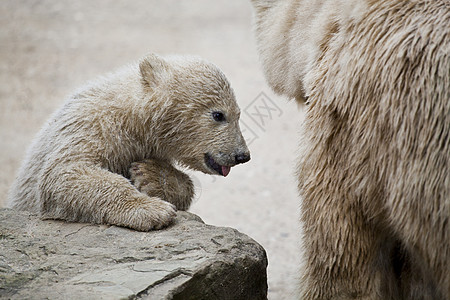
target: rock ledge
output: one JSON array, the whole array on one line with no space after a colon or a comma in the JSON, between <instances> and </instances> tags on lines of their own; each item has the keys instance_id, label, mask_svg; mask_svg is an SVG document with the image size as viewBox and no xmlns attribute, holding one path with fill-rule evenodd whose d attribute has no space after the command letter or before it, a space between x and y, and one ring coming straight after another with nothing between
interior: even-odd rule
<instances>
[{"instance_id":1,"label":"rock ledge","mask_svg":"<svg viewBox=\"0 0 450 300\"><path fill-rule=\"evenodd\" d=\"M231 228L223 228L206 225L197 215L179 211L176 223L163 231L141 232L113 226L72 223L50 220L43 221L32 215L7 209L0 209L0 298L17 299L173 299L267 299L266 254L263 248L249 237Z\"/></svg>"}]
</instances>

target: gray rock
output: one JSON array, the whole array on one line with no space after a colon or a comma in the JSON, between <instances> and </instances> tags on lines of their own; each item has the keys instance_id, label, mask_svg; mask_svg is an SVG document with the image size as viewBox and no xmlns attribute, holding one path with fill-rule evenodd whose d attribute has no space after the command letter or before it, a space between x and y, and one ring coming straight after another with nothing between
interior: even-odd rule
<instances>
[{"instance_id":1,"label":"gray rock","mask_svg":"<svg viewBox=\"0 0 450 300\"><path fill-rule=\"evenodd\" d=\"M0 209L0 298L23 299L186 299L267 299L266 254L263 248L249 237L231 228L221 228L207 225L196 215L185 212L179 212L175 224L164 230L148 232L140 232L113 226L61 222L53 220L41 220L37 217L24 212L18 212L8 209Z\"/></svg>"}]
</instances>

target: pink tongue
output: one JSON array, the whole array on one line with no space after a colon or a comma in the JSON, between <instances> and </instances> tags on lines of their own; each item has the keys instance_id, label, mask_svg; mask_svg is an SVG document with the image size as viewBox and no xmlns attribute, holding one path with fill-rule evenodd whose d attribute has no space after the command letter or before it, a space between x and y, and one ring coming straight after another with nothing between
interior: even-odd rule
<instances>
[{"instance_id":1,"label":"pink tongue","mask_svg":"<svg viewBox=\"0 0 450 300\"><path fill-rule=\"evenodd\" d=\"M225 178L229 173L231 168L232 167L225 166L220 167L222 168L222 173Z\"/></svg>"}]
</instances>

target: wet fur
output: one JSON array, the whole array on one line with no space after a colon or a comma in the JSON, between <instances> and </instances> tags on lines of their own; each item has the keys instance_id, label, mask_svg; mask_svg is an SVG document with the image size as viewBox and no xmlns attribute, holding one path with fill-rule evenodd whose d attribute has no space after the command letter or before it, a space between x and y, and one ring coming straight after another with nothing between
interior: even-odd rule
<instances>
[{"instance_id":1,"label":"wet fur","mask_svg":"<svg viewBox=\"0 0 450 300\"><path fill-rule=\"evenodd\" d=\"M300 299L450 299L450 293L450 164L450 7L447 1L274 1L254 0L256 34L262 62L269 82L275 91L300 101L308 100L299 167L299 186L303 200L301 206L304 263L300 285Z\"/></svg>"}]
</instances>

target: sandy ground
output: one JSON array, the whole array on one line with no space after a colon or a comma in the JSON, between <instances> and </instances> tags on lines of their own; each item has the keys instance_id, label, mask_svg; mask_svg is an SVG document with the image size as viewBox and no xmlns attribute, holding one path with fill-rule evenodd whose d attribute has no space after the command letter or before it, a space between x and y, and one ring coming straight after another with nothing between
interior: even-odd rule
<instances>
[{"instance_id":1,"label":"sandy ground","mask_svg":"<svg viewBox=\"0 0 450 300\"><path fill-rule=\"evenodd\" d=\"M242 111L241 126L252 154L252 160L248 163L234 168L226 179L193 173L198 197L190 210L202 217L208 224L233 227L249 235L264 246L268 253L269 299L290 299L296 277L298 233L298 199L295 178L295 164L298 130L303 116L295 104L273 94L265 82L259 63L251 27L252 8L247 0L201 0L179 1L175 0L115 1L110 0L44 1L1 0L0 5L0 163L0 206L5 200L7 191L28 145L45 120L62 102L64 98L87 81L142 57L149 52L161 54L194 54L202 56L219 66L225 73L233 86Z\"/></svg>"}]
</instances>

